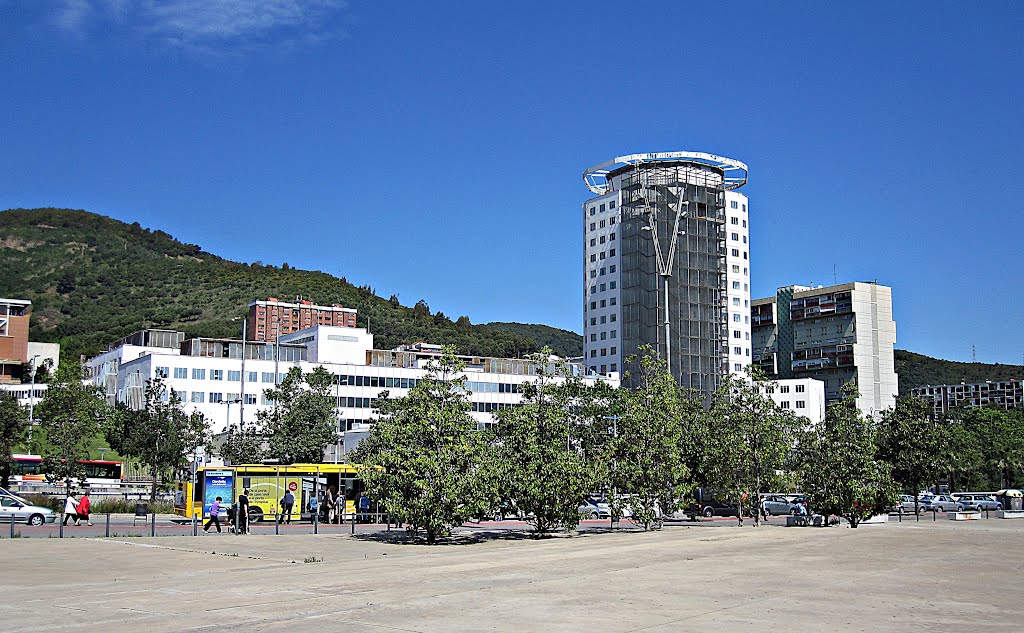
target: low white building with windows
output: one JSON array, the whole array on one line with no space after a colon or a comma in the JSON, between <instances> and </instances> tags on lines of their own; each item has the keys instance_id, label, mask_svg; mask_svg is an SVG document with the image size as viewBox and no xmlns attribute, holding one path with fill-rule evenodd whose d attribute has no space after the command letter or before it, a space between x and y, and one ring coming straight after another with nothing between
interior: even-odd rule
<instances>
[{"instance_id":1,"label":"low white building with windows","mask_svg":"<svg viewBox=\"0 0 1024 633\"><path fill-rule=\"evenodd\" d=\"M771 398L780 408L792 411L796 415L808 418L812 425L824 421L826 409L825 382L812 378L774 379L775 388L770 394Z\"/></svg>"},{"instance_id":2,"label":"low white building with windows","mask_svg":"<svg viewBox=\"0 0 1024 633\"><path fill-rule=\"evenodd\" d=\"M293 366L307 374L322 365L333 376L339 426L339 445L328 448L327 459L342 456L365 436L374 418L373 405L383 390L393 397L403 396L425 376L427 364L441 356L441 346L420 343L389 350L373 350L373 335L362 328L319 326L282 336L277 343L219 339L185 339L182 333L150 330L134 334L86 363L88 380L104 389L109 402L119 401L138 407L143 401L146 383L159 375L179 395L187 411L199 411L210 421L215 432L223 431L229 424L254 424L258 412L273 406L263 392L279 383ZM527 360L463 356L473 417L481 427L495 423L493 413L521 402L521 385L535 380L535 369ZM617 379L587 375L584 380L591 383L601 380L618 386ZM578 376L585 371L581 364L570 366Z\"/></svg>"}]
</instances>

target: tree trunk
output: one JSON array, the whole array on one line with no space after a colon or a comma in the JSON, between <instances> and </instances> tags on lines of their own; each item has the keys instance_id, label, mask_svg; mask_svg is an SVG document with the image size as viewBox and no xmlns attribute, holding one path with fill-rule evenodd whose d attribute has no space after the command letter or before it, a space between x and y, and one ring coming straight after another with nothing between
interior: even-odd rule
<instances>
[{"instance_id":1,"label":"tree trunk","mask_svg":"<svg viewBox=\"0 0 1024 633\"><path fill-rule=\"evenodd\" d=\"M157 468L155 462L152 466L152 477L151 488L150 505L152 508L155 504L155 501L157 489Z\"/></svg>"}]
</instances>

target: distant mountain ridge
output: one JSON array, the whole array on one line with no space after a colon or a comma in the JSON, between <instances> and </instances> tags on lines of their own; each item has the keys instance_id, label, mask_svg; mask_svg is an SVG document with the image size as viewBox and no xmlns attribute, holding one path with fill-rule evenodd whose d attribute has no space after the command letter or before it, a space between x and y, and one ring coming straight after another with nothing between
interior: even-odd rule
<instances>
[{"instance_id":1,"label":"distant mountain ridge","mask_svg":"<svg viewBox=\"0 0 1024 633\"><path fill-rule=\"evenodd\" d=\"M467 317L452 319L440 312L434 314L423 299L412 307L402 306L396 297L380 298L369 285L360 287L326 273L252 263L233 262L203 251L200 246L182 243L168 234L81 210L45 208L0 211L0 296L33 300L32 340L61 343L64 355L93 355L132 331L149 327L182 330L193 336L240 338L241 320L250 301L275 296L283 299L300 295L320 304L338 303L358 310L357 324L362 328L371 323L377 348L419 341L455 345L460 353L515 358L547 346L562 357L580 357L584 351L581 334L541 324L502 322L473 325ZM920 385L1024 379L1024 366L946 361L896 349L895 357L901 395Z\"/></svg>"},{"instance_id":2,"label":"distant mountain ridge","mask_svg":"<svg viewBox=\"0 0 1024 633\"><path fill-rule=\"evenodd\" d=\"M485 356L516 357L539 349L535 340L499 329L471 324L468 317L453 319L440 312L433 313L423 299L411 307L401 305L396 295L387 300L376 295L370 286L356 287L345 279L317 271L296 270L285 264L278 266L234 262L203 251L200 246L180 242L168 234L81 210L44 208L0 211L0 296L32 300L34 305L30 336L33 340L62 343L64 355L91 355L103 350L108 344L136 330L147 328L179 329L192 336L239 338L248 302L269 297L288 298L299 296L321 304L338 303L358 310L357 326L371 324L377 348L419 341L455 345L460 353Z\"/></svg>"}]
</instances>

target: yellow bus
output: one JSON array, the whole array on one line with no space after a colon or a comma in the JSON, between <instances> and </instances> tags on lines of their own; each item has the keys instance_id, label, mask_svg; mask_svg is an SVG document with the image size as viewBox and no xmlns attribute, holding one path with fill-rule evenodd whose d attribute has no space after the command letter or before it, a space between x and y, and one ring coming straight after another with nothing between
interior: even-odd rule
<instances>
[{"instance_id":1,"label":"yellow bus","mask_svg":"<svg viewBox=\"0 0 1024 633\"><path fill-rule=\"evenodd\" d=\"M318 507L322 506L326 491L344 494L344 516L351 516L356 510L356 503L364 488L358 473L358 466L350 464L305 464L271 465L247 464L243 465L201 467L197 470L194 485L192 480L178 481L174 500L175 514L190 519L194 516L200 520L209 516L210 506L218 496L222 498L222 516L228 516L229 509L244 489L249 489L250 521L276 520L286 491L290 491L295 499L290 515L281 515L280 521L311 519L310 501L315 495L318 499Z\"/></svg>"}]
</instances>

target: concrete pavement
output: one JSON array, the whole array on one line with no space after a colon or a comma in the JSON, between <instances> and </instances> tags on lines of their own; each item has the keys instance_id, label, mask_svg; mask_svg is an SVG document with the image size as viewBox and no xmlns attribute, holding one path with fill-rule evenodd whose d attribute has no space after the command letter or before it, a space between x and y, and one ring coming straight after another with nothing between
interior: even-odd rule
<instances>
[{"instance_id":1,"label":"concrete pavement","mask_svg":"<svg viewBox=\"0 0 1024 633\"><path fill-rule=\"evenodd\" d=\"M448 545L431 546L382 541L373 536L312 535L133 538L117 539L16 539L3 541L0 616L4 631L77 630L132 631L244 630L249 631L701 631L722 626L795 631L882 631L1021 630L1024 611L1024 521L929 522L831 528L671 526L657 533L587 533L537 540L507 531L486 539L465 530Z\"/></svg>"}]
</instances>

